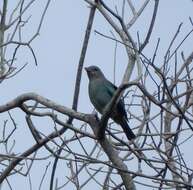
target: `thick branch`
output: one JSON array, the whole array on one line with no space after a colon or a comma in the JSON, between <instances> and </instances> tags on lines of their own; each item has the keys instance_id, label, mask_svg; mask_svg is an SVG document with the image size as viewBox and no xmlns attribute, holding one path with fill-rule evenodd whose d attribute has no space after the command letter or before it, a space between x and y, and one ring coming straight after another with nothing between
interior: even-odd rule
<instances>
[{"instance_id":1,"label":"thick branch","mask_svg":"<svg viewBox=\"0 0 193 190\"><path fill-rule=\"evenodd\" d=\"M16 108L20 108L24 102L31 100L37 101L39 103L53 110L57 111L66 115L71 116L79 120L88 122L88 120L87 115L79 112L77 112L71 109L56 103L55 102L37 94L33 93L26 93L17 97L9 102L8 102L5 104L0 106L0 113Z\"/></svg>"},{"instance_id":2,"label":"thick branch","mask_svg":"<svg viewBox=\"0 0 193 190\"><path fill-rule=\"evenodd\" d=\"M118 172L120 175L122 179L126 189L129 190L136 190L135 185L131 176L128 172L127 174L128 169L126 165L125 165L123 161L119 156L118 152L114 149L111 143L104 137L103 139L99 139L99 142L101 146L114 166L117 168ZM90 124L96 136L98 135L99 125L100 125L96 119L90 118Z\"/></svg>"}]
</instances>

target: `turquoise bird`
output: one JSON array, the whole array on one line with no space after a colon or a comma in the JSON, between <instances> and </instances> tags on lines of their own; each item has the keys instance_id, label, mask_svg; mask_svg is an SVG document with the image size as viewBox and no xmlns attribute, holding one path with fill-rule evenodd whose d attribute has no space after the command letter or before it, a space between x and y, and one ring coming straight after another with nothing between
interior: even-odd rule
<instances>
[{"instance_id":1,"label":"turquoise bird","mask_svg":"<svg viewBox=\"0 0 193 190\"><path fill-rule=\"evenodd\" d=\"M108 80L106 78L100 69L96 66L90 66L85 68L86 71L89 79L89 96L92 103L96 109L99 113L103 114L105 107L110 101L114 94L117 88L115 85L114 85ZM128 122L127 115L125 109L124 103L122 99L119 100L119 101L112 111L111 115L111 119L112 119L118 124L121 126L129 141L136 137L135 135L130 128L127 122Z\"/></svg>"}]
</instances>

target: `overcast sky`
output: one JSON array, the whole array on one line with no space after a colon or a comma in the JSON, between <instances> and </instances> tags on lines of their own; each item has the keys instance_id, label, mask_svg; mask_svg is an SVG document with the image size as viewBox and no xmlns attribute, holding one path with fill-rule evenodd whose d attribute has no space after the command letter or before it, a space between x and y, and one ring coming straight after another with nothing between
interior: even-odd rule
<instances>
[{"instance_id":1,"label":"overcast sky","mask_svg":"<svg viewBox=\"0 0 193 190\"><path fill-rule=\"evenodd\" d=\"M34 41L32 45L38 61L38 66L35 66L33 58L29 50L24 48L20 50L17 65L22 67L27 61L28 65L25 69L12 79L7 80L2 83L0 87L1 94L0 105L25 92L34 92L43 96L51 99L60 104L71 107L73 97L74 83L76 75L76 71L78 63L89 12L89 6L82 0L67 0L63 1L59 0L57 1L52 1L46 14L44 22L41 29L40 34ZM154 30L150 41L144 52L147 57L151 57L156 44L157 39L161 37L159 53L156 61L161 64L163 60L163 55L180 23L183 22L182 30L176 43L177 45L190 28L189 16L193 18L193 3L189 0L160 0L160 5ZM100 67L108 78L113 81L113 74L114 52L115 43L94 33L94 29L106 35L111 35L110 30L113 30L98 12L95 18L91 37L85 61L85 66L92 65L96 65ZM18 124L18 132L14 135L17 142L16 146L19 153L29 147L34 141L29 132L24 120L24 116L20 111L12 112L17 116L16 121ZM23 32L23 38L28 39L32 33L37 30L37 25L39 22L40 16L46 1L41 0L33 5L30 12L26 13L24 18L31 17ZM153 8L152 2L145 11L144 14L130 31L134 39L137 40L137 30L143 40L148 28ZM84 71L81 86L80 101L78 111L90 113L93 108L89 100L87 88L88 80ZM116 80L117 86L121 82L124 70L126 67L127 61L124 49L121 45L118 45ZM193 50L193 37L184 43L181 50L185 51L185 57ZM40 176L36 173L32 173L34 190L38 188ZM14 185L13 189L21 189L22 177L18 177L18 179L13 179ZM3 120L7 118L7 113L1 116L1 125L3 124ZM9 0L8 9L13 6ZM114 5L114 1L107 1L107 3ZM1 190L7 190L7 186L3 186ZM29 187L24 183L22 189ZM67 175L62 170L60 175ZM92 190L98 189L98 187L92 187ZM46 124L46 121L42 121L42 124Z\"/></svg>"}]
</instances>

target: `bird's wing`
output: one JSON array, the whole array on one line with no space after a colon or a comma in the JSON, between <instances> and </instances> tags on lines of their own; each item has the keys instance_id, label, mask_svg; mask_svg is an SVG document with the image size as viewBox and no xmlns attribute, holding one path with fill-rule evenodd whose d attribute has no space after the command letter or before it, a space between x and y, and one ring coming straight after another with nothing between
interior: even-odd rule
<instances>
[{"instance_id":1,"label":"bird's wing","mask_svg":"<svg viewBox=\"0 0 193 190\"><path fill-rule=\"evenodd\" d=\"M117 105L117 109L119 113L125 117L127 120L127 115L125 109L124 100L121 98ZM111 97L113 97L114 94L117 89L117 88L114 84L107 80L106 87L108 92Z\"/></svg>"}]
</instances>

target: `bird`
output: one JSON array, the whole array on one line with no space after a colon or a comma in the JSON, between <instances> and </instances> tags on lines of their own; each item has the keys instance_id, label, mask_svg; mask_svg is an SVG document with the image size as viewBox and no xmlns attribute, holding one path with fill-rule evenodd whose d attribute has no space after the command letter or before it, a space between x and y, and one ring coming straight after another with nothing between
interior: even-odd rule
<instances>
[{"instance_id":1,"label":"bird","mask_svg":"<svg viewBox=\"0 0 193 190\"><path fill-rule=\"evenodd\" d=\"M96 66L85 67L88 76L89 82L88 88L89 96L91 102L95 108L100 114L104 114L104 111L106 106L111 100L114 94L117 89L117 87L106 78L100 68ZM128 124L128 120L125 108L124 102L122 98L120 98L116 105L113 109L111 115L110 113L110 118L115 121L115 123L119 124L121 126L129 141L135 139L136 136L130 128Z\"/></svg>"}]
</instances>

